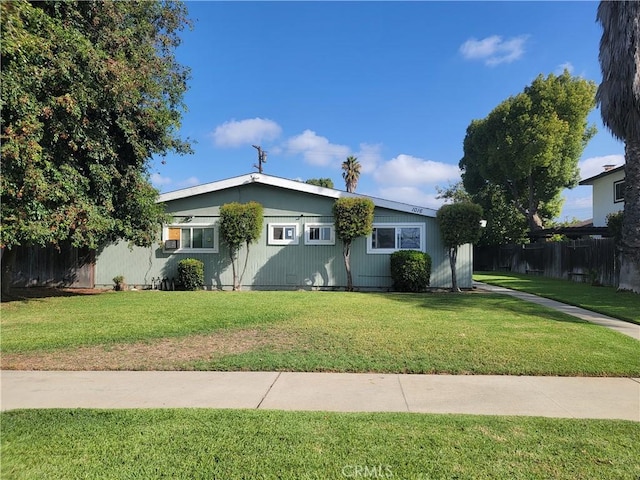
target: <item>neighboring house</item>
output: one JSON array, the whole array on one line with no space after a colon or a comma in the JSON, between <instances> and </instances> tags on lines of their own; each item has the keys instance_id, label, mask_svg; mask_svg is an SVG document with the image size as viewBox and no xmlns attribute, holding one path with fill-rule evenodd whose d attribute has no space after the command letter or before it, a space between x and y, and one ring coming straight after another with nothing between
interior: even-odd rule
<instances>
[{"instance_id":1,"label":"neighboring house","mask_svg":"<svg viewBox=\"0 0 640 480\"><path fill-rule=\"evenodd\" d=\"M625 180L624 165L614 168L609 166L605 166L605 171L595 176L580 181L580 185L593 185L593 227L606 227L607 223L607 214L615 213L624 209L624 192Z\"/></svg>"},{"instance_id":2,"label":"neighboring house","mask_svg":"<svg viewBox=\"0 0 640 480\"><path fill-rule=\"evenodd\" d=\"M365 196L256 173L162 194L159 199L173 217L173 223L163 226L161 238L152 248L130 247L126 241L107 245L97 252L95 267L95 287L111 287L115 276L123 275L128 286L148 288L161 278L176 279L178 262L186 257L203 260L205 271L205 287L209 289L230 289L232 285L232 271L226 246L221 242L219 232L219 207L226 203L256 201L265 207L263 232L257 243L251 245L247 269L243 281L243 289L342 289L347 284L342 252L342 242L336 238L332 208L336 198ZM390 254L400 249L414 249L426 252L432 257L431 287L451 286L451 273L446 250L442 245L435 210L371 197L375 205L373 234L356 240L352 245L351 258L354 288L364 290L389 290L392 286L390 271ZM470 288L472 283L472 245L460 246L457 275L460 287ZM239 258L244 259L244 248Z\"/></svg>"}]
</instances>

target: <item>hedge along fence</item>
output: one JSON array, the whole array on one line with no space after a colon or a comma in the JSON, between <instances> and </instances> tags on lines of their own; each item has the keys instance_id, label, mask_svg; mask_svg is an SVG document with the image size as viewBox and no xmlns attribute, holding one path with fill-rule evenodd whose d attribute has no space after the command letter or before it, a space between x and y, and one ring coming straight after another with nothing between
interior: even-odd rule
<instances>
[{"instance_id":1,"label":"hedge along fence","mask_svg":"<svg viewBox=\"0 0 640 480\"><path fill-rule=\"evenodd\" d=\"M185 290L200 290L204 284L204 265L202 261L191 258L181 260L178 264L178 281Z\"/></svg>"},{"instance_id":2,"label":"hedge along fence","mask_svg":"<svg viewBox=\"0 0 640 480\"><path fill-rule=\"evenodd\" d=\"M414 250L400 250L392 254L390 258L391 265L390 268L395 290L406 292L418 292L425 291L430 283L430 277L432 264L430 256L426 253Z\"/></svg>"}]
</instances>

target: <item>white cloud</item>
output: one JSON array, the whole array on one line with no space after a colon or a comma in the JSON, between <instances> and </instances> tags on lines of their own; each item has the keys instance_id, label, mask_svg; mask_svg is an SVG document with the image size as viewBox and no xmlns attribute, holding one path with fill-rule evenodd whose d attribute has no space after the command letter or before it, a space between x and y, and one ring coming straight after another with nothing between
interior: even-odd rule
<instances>
[{"instance_id":1,"label":"white cloud","mask_svg":"<svg viewBox=\"0 0 640 480\"><path fill-rule=\"evenodd\" d=\"M256 143L266 140L272 140L278 137L282 131L281 127L275 122L268 119L254 118L239 121L233 120L226 122L221 125L217 126L212 136L217 146L226 147L234 147Z\"/></svg>"},{"instance_id":2,"label":"white cloud","mask_svg":"<svg viewBox=\"0 0 640 480\"><path fill-rule=\"evenodd\" d=\"M301 134L291 138L286 143L286 149L288 153L297 154L302 154L306 162L312 165L321 166L327 166L338 161L342 163L350 154L350 150L347 146L335 144L331 144L327 138L318 135L313 131L307 129Z\"/></svg>"},{"instance_id":3,"label":"white cloud","mask_svg":"<svg viewBox=\"0 0 640 480\"><path fill-rule=\"evenodd\" d=\"M616 155L611 155L595 157L592 157L579 162L580 176L581 179L589 178L604 172L604 165L610 165L619 166L624 164L624 155L620 154Z\"/></svg>"},{"instance_id":4,"label":"white cloud","mask_svg":"<svg viewBox=\"0 0 640 480\"><path fill-rule=\"evenodd\" d=\"M380 166L374 173L374 177L377 182L381 184L399 186L407 186L428 185L433 186L451 183L455 183L460 180L460 171L457 165L446 164L429 160L425 160L405 154L401 154Z\"/></svg>"},{"instance_id":5,"label":"white cloud","mask_svg":"<svg viewBox=\"0 0 640 480\"><path fill-rule=\"evenodd\" d=\"M371 144L361 143L359 147L361 149L355 154L361 166L361 172L362 174L374 172L379 164L382 162L381 150L382 146L381 144Z\"/></svg>"},{"instance_id":6,"label":"white cloud","mask_svg":"<svg viewBox=\"0 0 640 480\"><path fill-rule=\"evenodd\" d=\"M523 35L505 40L500 36L495 35L479 40L472 38L463 43L460 48L460 52L464 58L471 60L483 60L486 65L493 66L503 63L510 63L522 57L524 53L524 45L528 37L527 35Z\"/></svg>"},{"instance_id":7,"label":"white cloud","mask_svg":"<svg viewBox=\"0 0 640 480\"><path fill-rule=\"evenodd\" d=\"M378 189L378 196L385 199L392 200L412 205L437 209L444 204L444 201L436 198L438 194L434 193L428 193L416 187L388 187Z\"/></svg>"},{"instance_id":8,"label":"white cloud","mask_svg":"<svg viewBox=\"0 0 640 480\"><path fill-rule=\"evenodd\" d=\"M586 220L592 217L592 202L593 202L591 194L592 186L580 186L570 190L568 188L562 192L565 200L562 210L558 218L561 221L570 221L574 219Z\"/></svg>"},{"instance_id":9,"label":"white cloud","mask_svg":"<svg viewBox=\"0 0 640 480\"><path fill-rule=\"evenodd\" d=\"M572 63L567 61L567 62L561 64L557 66L556 73L559 75L563 73L565 69L566 71L567 69L570 74L574 72L574 65L573 67Z\"/></svg>"},{"instance_id":10,"label":"white cloud","mask_svg":"<svg viewBox=\"0 0 640 480\"><path fill-rule=\"evenodd\" d=\"M181 188L185 188L201 184L201 182L197 177L193 176L190 177L180 182L178 182L178 187Z\"/></svg>"},{"instance_id":11,"label":"white cloud","mask_svg":"<svg viewBox=\"0 0 640 480\"><path fill-rule=\"evenodd\" d=\"M158 188L162 186L168 185L172 183L172 179L168 177L164 177L160 174L156 172L151 175L151 182L154 186Z\"/></svg>"}]
</instances>

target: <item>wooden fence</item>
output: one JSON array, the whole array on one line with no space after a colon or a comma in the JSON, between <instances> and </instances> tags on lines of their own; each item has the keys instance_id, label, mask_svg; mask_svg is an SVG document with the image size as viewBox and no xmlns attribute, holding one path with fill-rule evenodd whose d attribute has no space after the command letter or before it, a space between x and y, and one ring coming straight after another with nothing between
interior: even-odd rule
<instances>
[{"instance_id":1,"label":"wooden fence","mask_svg":"<svg viewBox=\"0 0 640 480\"><path fill-rule=\"evenodd\" d=\"M13 278L12 285L18 287L46 286L82 288L94 288L95 251L83 248L75 248L68 244L62 244L58 249L51 247L17 247L15 262L13 266Z\"/></svg>"},{"instance_id":2,"label":"wooden fence","mask_svg":"<svg viewBox=\"0 0 640 480\"><path fill-rule=\"evenodd\" d=\"M619 282L619 268L617 264L617 253L613 238L591 238L562 242L530 243L531 244L474 247L474 270L481 271L509 271L521 273L541 275L546 277L566 279L578 282L584 282L612 286L617 286Z\"/></svg>"}]
</instances>

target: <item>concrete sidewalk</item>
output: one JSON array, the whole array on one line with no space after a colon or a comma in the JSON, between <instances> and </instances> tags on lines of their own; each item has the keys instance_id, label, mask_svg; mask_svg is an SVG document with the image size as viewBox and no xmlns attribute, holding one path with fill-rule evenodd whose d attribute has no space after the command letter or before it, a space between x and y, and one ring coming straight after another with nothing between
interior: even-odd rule
<instances>
[{"instance_id":1,"label":"concrete sidewalk","mask_svg":"<svg viewBox=\"0 0 640 480\"><path fill-rule=\"evenodd\" d=\"M547 307L568 314L586 321L606 327L631 337L640 341L640 325L628 322L578 307L562 303L557 301L527 293L474 281L473 286L479 289L495 293L510 295L519 299Z\"/></svg>"},{"instance_id":2,"label":"concrete sidewalk","mask_svg":"<svg viewBox=\"0 0 640 480\"><path fill-rule=\"evenodd\" d=\"M640 379L620 378L585 378L513 376L461 376L437 375L304 373L288 372L181 372L86 371L66 372L37 371L1 371L1 410L24 408L228 408L360 412L398 412L541 416L550 417L640 420Z\"/></svg>"}]
</instances>

